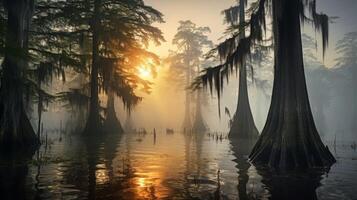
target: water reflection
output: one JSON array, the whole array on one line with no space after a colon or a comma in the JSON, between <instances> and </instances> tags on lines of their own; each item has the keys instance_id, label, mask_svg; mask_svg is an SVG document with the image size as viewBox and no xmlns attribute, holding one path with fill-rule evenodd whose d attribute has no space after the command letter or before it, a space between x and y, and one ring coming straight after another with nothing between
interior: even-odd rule
<instances>
[{"instance_id":1,"label":"water reflection","mask_svg":"<svg viewBox=\"0 0 357 200\"><path fill-rule=\"evenodd\" d=\"M232 143L227 139L205 134L185 133L166 134L165 131L156 130L156 143L153 143L154 133L139 134L105 135L98 137L87 137L56 133L48 133L48 147L44 145L30 160L22 157L0 158L0 191L2 195L0 199L121 199L125 200L148 199L214 199L237 199L242 200L263 199L325 199L357 199L353 189L357 175L356 167L357 162L351 158L355 152L349 153L340 152L346 157L339 158L339 162L332 168L328 178L322 180L323 174L319 173L281 175L250 165L247 158L254 142L244 141Z\"/></svg>"},{"instance_id":2,"label":"water reflection","mask_svg":"<svg viewBox=\"0 0 357 200\"><path fill-rule=\"evenodd\" d=\"M0 155L0 189L1 199L9 200L16 199L26 199L26 197L34 195L34 191L28 189L26 186L28 183L27 177L28 173L28 164L31 158L31 155L25 155L17 154L15 155Z\"/></svg>"},{"instance_id":3,"label":"water reflection","mask_svg":"<svg viewBox=\"0 0 357 200\"><path fill-rule=\"evenodd\" d=\"M265 185L270 194L269 199L274 200L281 200L285 199L294 200L300 200L304 199L309 200L318 200L316 189L321 186L320 182L322 179L323 172L319 171L314 171L299 173L278 174L265 169L262 169L257 172L263 177L262 181Z\"/></svg>"},{"instance_id":4,"label":"water reflection","mask_svg":"<svg viewBox=\"0 0 357 200\"><path fill-rule=\"evenodd\" d=\"M254 194L248 194L247 191L247 186L249 179L248 170L251 166L251 165L248 160L248 157L255 142L255 140L240 140L238 141L231 141L231 147L233 154L235 157L236 167L238 170L238 187L237 185L239 199L242 200L255 199L255 198Z\"/></svg>"},{"instance_id":5,"label":"water reflection","mask_svg":"<svg viewBox=\"0 0 357 200\"><path fill-rule=\"evenodd\" d=\"M264 199L277 200L287 200L285 199L294 200L316 200L318 199L316 191L321 184L320 183L325 172L324 170L316 170L307 172L293 173L287 173L281 174L271 171L266 168L252 166L249 162L248 157L255 141L250 141L245 140L236 142L238 141L231 142L231 147L233 154L235 157L236 167L238 170L238 196L240 200ZM259 176L261 183L256 186L261 187L259 192L254 190L248 191L247 188L249 180L249 170L253 171L254 176Z\"/></svg>"}]
</instances>

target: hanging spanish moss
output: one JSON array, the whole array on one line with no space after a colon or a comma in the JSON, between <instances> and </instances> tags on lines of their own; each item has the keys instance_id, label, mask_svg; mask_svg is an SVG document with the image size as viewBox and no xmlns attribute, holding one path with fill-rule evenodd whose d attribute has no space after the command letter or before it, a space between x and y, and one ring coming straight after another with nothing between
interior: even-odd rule
<instances>
[{"instance_id":1,"label":"hanging spanish moss","mask_svg":"<svg viewBox=\"0 0 357 200\"><path fill-rule=\"evenodd\" d=\"M316 30L322 32L323 48L323 52L327 46L328 36L328 18L325 14L316 14L316 0L295 0L291 1L283 0L261 0L255 4L249 21L250 35L240 39L235 50L227 55L226 51L222 51L226 54L219 56L224 58L224 63L215 67L206 69L204 74L199 77L196 82L196 86L202 83L206 86L209 86L212 93L213 86L220 100L223 89L224 77L228 80L230 74L233 70L243 66L243 61L250 57L251 48L257 43L264 41L264 33L266 30L266 14L272 17L273 25L274 48L275 58L274 85L271 105L267 121L261 135L250 156L251 161L256 164L267 165L272 168L284 170L299 168L328 167L332 165L335 160L328 148L324 146L316 129L311 112L306 86L302 53L300 22L312 22ZM308 8L311 18L306 16L305 9ZM225 44L223 45L231 47L232 45ZM233 40L225 40L228 42Z\"/></svg>"}]
</instances>

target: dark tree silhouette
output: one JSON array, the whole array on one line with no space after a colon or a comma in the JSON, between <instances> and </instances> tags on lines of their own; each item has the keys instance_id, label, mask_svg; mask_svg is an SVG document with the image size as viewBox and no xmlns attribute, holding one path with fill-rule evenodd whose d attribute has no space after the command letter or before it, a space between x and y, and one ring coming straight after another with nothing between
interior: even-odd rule
<instances>
[{"instance_id":1,"label":"dark tree silhouette","mask_svg":"<svg viewBox=\"0 0 357 200\"><path fill-rule=\"evenodd\" d=\"M227 55L224 63L216 67L207 69L205 74L197 79L198 83L202 82L212 88L214 85L219 97L223 88L223 78L227 76L235 67L242 66L243 61L250 53L255 44L264 41L264 32L266 28L266 14L271 14L273 27L274 51L274 58L275 62L274 71L274 83L271 104L267 121L260 137L250 155L250 159L254 164L266 165L274 169L287 170L300 168L327 167L331 166L335 161L334 157L323 143L316 129L312 115L308 98L304 71L300 22L306 23L311 22L317 30L322 31L323 41L323 49L326 50L328 39L328 18L325 14L316 14L316 0L260 0L251 6L253 10L250 21L245 25L250 27L250 35L244 38L239 40L238 45L228 39L223 45Z\"/></svg>"},{"instance_id":2,"label":"dark tree silhouette","mask_svg":"<svg viewBox=\"0 0 357 200\"><path fill-rule=\"evenodd\" d=\"M149 6L145 5L142 0L126 1L101 0L87 1L70 1L60 2L55 1L48 5L43 7L51 10L47 17L54 21L51 35L61 36L62 38L71 39L72 43L71 48L77 50L74 52L70 52L71 57L79 58L86 70L81 69L80 73L88 71L90 75L88 88L82 88L77 99L83 101L82 95L89 95L89 100L88 119L85 127L84 133L96 133L101 130L119 130L114 132L122 132L121 125L115 114L114 105L114 97L119 96L128 110L141 99L133 92L138 85L143 85L144 89L148 87L148 83L142 80L136 75L137 71L133 70L128 70L129 66L134 67L133 63L140 64L141 62L137 60L139 56L146 58L154 57L153 54L144 50L150 40L157 44L163 41L162 33L159 29L150 25L155 22L163 22L161 13ZM98 95L102 92L108 95L107 109L104 116L100 105ZM62 94L62 99L75 100L74 95L67 92ZM126 52L136 53L136 56L127 57ZM82 15L75 14L74 10L82 11ZM66 29L58 28L58 26L66 27ZM127 60L130 60L129 65Z\"/></svg>"},{"instance_id":3,"label":"dark tree silhouette","mask_svg":"<svg viewBox=\"0 0 357 200\"><path fill-rule=\"evenodd\" d=\"M2 2L7 13L6 31L4 48L6 49L2 66L2 71L0 93L0 147L6 149L11 149L21 147L27 147L35 145L39 143L25 110L24 105L24 84L25 80L24 75L27 66L28 44L28 30L30 26L30 22L33 14L34 4L34 0L7 0Z\"/></svg>"},{"instance_id":4,"label":"dark tree silhouette","mask_svg":"<svg viewBox=\"0 0 357 200\"><path fill-rule=\"evenodd\" d=\"M237 106L230 129L229 133L229 137L231 140L244 139L256 139L259 134L254 121L250 106L248 94L247 73L247 67L245 59L241 62L241 66L239 69L239 74L238 99ZM231 24L233 30L234 26L243 27L245 23L245 9L247 2L246 0L239 0L239 5L230 8L224 11L226 21ZM243 39L245 36L245 31L240 31L236 39Z\"/></svg>"}]
</instances>

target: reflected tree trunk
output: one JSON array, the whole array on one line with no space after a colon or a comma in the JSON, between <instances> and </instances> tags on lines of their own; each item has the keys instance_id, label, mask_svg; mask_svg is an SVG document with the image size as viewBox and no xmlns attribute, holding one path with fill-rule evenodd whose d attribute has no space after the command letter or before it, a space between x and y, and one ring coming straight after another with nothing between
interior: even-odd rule
<instances>
[{"instance_id":1,"label":"reflected tree trunk","mask_svg":"<svg viewBox=\"0 0 357 200\"><path fill-rule=\"evenodd\" d=\"M273 14L273 27L275 51L274 82L271 104L267 121L261 135L250 156L251 161L255 164L267 165L272 168L284 170L303 168L303 169L315 167L329 167L336 161L326 145L325 147L316 129L308 98L304 70L302 48L300 21L298 8L299 4L299 0L276 0L272 2L273 6L272 10Z\"/></svg>"},{"instance_id":2,"label":"reflected tree trunk","mask_svg":"<svg viewBox=\"0 0 357 200\"><path fill-rule=\"evenodd\" d=\"M249 181L249 178L248 171L251 165L248 160L248 156L256 140L246 140L242 139L244 140L231 140L231 149L235 158L233 161L236 163L236 167L238 170L238 184L237 186L239 198L241 200L247 200L249 199L247 191L247 185Z\"/></svg>"},{"instance_id":3,"label":"reflected tree trunk","mask_svg":"<svg viewBox=\"0 0 357 200\"><path fill-rule=\"evenodd\" d=\"M26 189L27 185L26 183L28 172L28 167L27 163L22 160L25 158L13 158L10 160L5 160L6 164L1 164L0 171L0 187L1 199L9 200L14 199L32 199L28 193L27 188ZM3 161L2 158L1 161ZM29 160L26 161L29 162Z\"/></svg>"},{"instance_id":4,"label":"reflected tree trunk","mask_svg":"<svg viewBox=\"0 0 357 200\"><path fill-rule=\"evenodd\" d=\"M270 171L266 171L258 170L258 174L262 175L262 183L267 187L265 187L269 192L271 196L270 199L279 199L300 200L304 199L313 200L318 200L316 191L319 186L321 186L321 178L322 180L321 174L314 172L310 172L302 174L295 174L283 175L275 174Z\"/></svg>"}]
</instances>

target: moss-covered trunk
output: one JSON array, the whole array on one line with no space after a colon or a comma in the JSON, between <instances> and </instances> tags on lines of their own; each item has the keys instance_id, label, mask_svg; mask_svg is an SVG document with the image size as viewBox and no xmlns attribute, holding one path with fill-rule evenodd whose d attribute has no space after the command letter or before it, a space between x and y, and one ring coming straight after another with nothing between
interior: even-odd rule
<instances>
[{"instance_id":1,"label":"moss-covered trunk","mask_svg":"<svg viewBox=\"0 0 357 200\"><path fill-rule=\"evenodd\" d=\"M2 72L0 94L0 148L7 150L12 150L20 148L36 147L39 143L38 139L36 136L33 128L25 111L24 102L24 88L23 90L24 77L23 72L25 71L26 63L26 41L28 32L25 31L32 15L32 11L34 2L30 0L9 0L5 2L7 7L8 15L6 39L6 51L4 60L2 64Z\"/></svg>"},{"instance_id":2,"label":"moss-covered trunk","mask_svg":"<svg viewBox=\"0 0 357 200\"><path fill-rule=\"evenodd\" d=\"M299 0L273 0L273 29L275 50L274 83L271 104L266 124L258 141L252 151L250 158L253 163L266 165L276 169L285 170L301 168L303 169L317 167L329 167L336 161L327 147L324 146L316 129L310 107L307 91L304 71L301 36L300 21L298 10Z\"/></svg>"},{"instance_id":3,"label":"moss-covered trunk","mask_svg":"<svg viewBox=\"0 0 357 200\"><path fill-rule=\"evenodd\" d=\"M98 90L99 85L98 84L99 59L99 48L100 40L99 36L100 30L100 14L101 0L94 0L94 9L92 27L91 25L92 33L92 64L91 68L90 91L91 95L90 98L89 115L85 129L85 133L92 133L100 130L102 126L101 121L99 109Z\"/></svg>"},{"instance_id":4,"label":"moss-covered trunk","mask_svg":"<svg viewBox=\"0 0 357 200\"><path fill-rule=\"evenodd\" d=\"M248 139L256 139L258 136L258 131L254 122L254 118L253 118L250 106L248 95L247 80L246 63L244 60L239 70L239 82L238 101L235 115L234 116L232 125L229 132L229 137L231 140ZM244 26L245 20L245 0L240 0L239 4L240 6L239 16L240 24ZM245 38L245 33L243 30L240 34L239 38Z\"/></svg>"}]
</instances>

